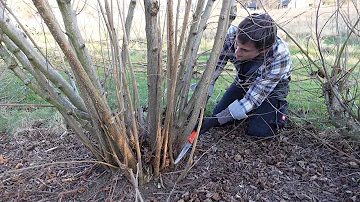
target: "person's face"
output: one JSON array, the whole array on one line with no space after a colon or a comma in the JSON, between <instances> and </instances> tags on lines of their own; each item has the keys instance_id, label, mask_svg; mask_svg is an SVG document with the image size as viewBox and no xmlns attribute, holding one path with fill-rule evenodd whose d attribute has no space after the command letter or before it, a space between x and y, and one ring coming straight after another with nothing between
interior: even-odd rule
<instances>
[{"instance_id":1,"label":"person's face","mask_svg":"<svg viewBox=\"0 0 360 202\"><path fill-rule=\"evenodd\" d=\"M236 40L235 43L235 52L237 60L242 61L251 60L258 56L260 54L266 51L267 50L264 50L260 51L255 48L255 46L254 42L250 41L247 42L243 44L240 41Z\"/></svg>"}]
</instances>

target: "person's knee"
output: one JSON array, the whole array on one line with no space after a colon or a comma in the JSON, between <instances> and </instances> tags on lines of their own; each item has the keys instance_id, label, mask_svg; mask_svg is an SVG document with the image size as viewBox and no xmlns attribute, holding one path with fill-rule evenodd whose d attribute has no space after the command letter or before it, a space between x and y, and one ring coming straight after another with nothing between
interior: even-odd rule
<instances>
[{"instance_id":1,"label":"person's knee","mask_svg":"<svg viewBox=\"0 0 360 202\"><path fill-rule=\"evenodd\" d=\"M249 130L249 134L250 136L259 137L270 137L276 135L276 130L270 126L268 125L258 126L260 125L254 124L250 124Z\"/></svg>"}]
</instances>

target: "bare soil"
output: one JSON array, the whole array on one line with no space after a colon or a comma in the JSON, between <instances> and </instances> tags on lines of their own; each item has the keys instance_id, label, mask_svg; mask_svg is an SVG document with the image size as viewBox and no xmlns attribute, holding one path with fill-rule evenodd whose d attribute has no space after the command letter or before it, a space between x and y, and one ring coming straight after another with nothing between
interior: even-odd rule
<instances>
[{"instance_id":1,"label":"bare soil","mask_svg":"<svg viewBox=\"0 0 360 202\"><path fill-rule=\"evenodd\" d=\"M176 201L180 202L197 201L302 201L360 201L360 142L345 139L338 134L330 131L320 132L309 127L305 128L288 129L277 137L266 140L255 139L245 135L245 128L241 127L228 126L214 129L200 137L195 153L195 163L183 180L175 184L176 180L184 169L188 156L176 167L163 172L160 177L140 186L140 192L144 201ZM121 173L113 174L100 165L86 161L94 160L90 152L76 139L76 135L69 131L59 134L52 133L35 125L33 127L18 134L15 137L0 133L0 202L11 201L135 201L135 192L134 188Z\"/></svg>"}]
</instances>

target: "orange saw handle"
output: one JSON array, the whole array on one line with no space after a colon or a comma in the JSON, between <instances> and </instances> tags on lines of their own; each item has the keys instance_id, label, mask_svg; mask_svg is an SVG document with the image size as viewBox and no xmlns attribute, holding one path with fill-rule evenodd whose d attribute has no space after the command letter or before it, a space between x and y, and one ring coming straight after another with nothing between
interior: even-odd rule
<instances>
[{"instance_id":1,"label":"orange saw handle","mask_svg":"<svg viewBox=\"0 0 360 202\"><path fill-rule=\"evenodd\" d=\"M188 137L188 142L191 144L193 144L193 142L195 139L196 135L196 131L192 131L191 135Z\"/></svg>"}]
</instances>

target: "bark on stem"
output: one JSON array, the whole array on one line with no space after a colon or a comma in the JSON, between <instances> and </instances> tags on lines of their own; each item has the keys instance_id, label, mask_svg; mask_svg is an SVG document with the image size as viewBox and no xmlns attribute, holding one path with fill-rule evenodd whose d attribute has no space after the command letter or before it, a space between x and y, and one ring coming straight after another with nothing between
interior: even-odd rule
<instances>
[{"instance_id":1,"label":"bark on stem","mask_svg":"<svg viewBox=\"0 0 360 202\"><path fill-rule=\"evenodd\" d=\"M54 38L57 42L65 55L69 61L72 65L77 81L83 85L80 89L80 91L88 94L92 101L96 109L100 119L100 123L103 125L103 130L108 131L108 134L114 136L113 138L117 138L117 142L121 145L126 141L122 133L121 135L119 129L111 115L109 108L106 102L103 98L100 91L96 88L95 88L81 64L72 48L69 43L68 43L52 13L50 7L46 1L42 0L33 0L33 2L48 27ZM120 147L122 154L126 154L128 155L123 157L129 161L129 167L136 169L136 160L131 150L128 146L126 147Z\"/></svg>"},{"instance_id":2,"label":"bark on stem","mask_svg":"<svg viewBox=\"0 0 360 202\"><path fill-rule=\"evenodd\" d=\"M162 142L160 122L161 112L161 105L162 93L161 88L162 78L161 55L161 39L160 30L157 19L159 10L159 2L156 0L144 0L145 9L146 27L147 49L148 56L147 57L148 92L149 96L148 98L149 114L150 142L152 150L155 150L155 158L159 160L160 156ZM160 161L155 160L154 165L154 169L159 168ZM158 169L153 172L159 173Z\"/></svg>"},{"instance_id":3,"label":"bark on stem","mask_svg":"<svg viewBox=\"0 0 360 202\"><path fill-rule=\"evenodd\" d=\"M172 129L171 120L173 120L175 111L175 94L176 82L177 66L175 66L175 62L174 58L175 54L174 22L173 7L173 0L168 0L167 13L168 18L167 21L167 67L168 71L167 84L167 98L166 113L164 126L163 133L164 140L163 149L163 158L162 162L161 169L165 168L168 149L168 143L170 134L169 133Z\"/></svg>"},{"instance_id":4,"label":"bark on stem","mask_svg":"<svg viewBox=\"0 0 360 202\"><path fill-rule=\"evenodd\" d=\"M188 104L184 110L183 114L177 122L179 124L178 127L183 125L188 118L189 115L191 114L189 121L189 123L193 123L195 124L200 112L195 109L201 109L204 102L203 101L207 97L209 85L215 69L216 64L223 46L225 35L227 29L229 18L228 19L231 4L231 0L224 0L222 6L221 12L219 18L218 26L212 50L210 56L210 58L207 63L207 67L203 73L203 75L200 80L197 87ZM188 126L184 129L182 133L179 131L181 135L180 138L180 142L185 142L188 136L193 129L193 125L188 123Z\"/></svg>"},{"instance_id":5,"label":"bark on stem","mask_svg":"<svg viewBox=\"0 0 360 202\"><path fill-rule=\"evenodd\" d=\"M26 39L22 33L11 23L4 10L0 6L0 28L4 34L8 36L15 45L23 52L34 67L39 69L46 77L48 79L58 88L62 91L77 108L82 111L86 111L85 105L82 99L78 93L74 91L72 87L60 74L57 70L52 67L50 63L42 57L42 55L37 52L33 47Z\"/></svg>"}]
</instances>

